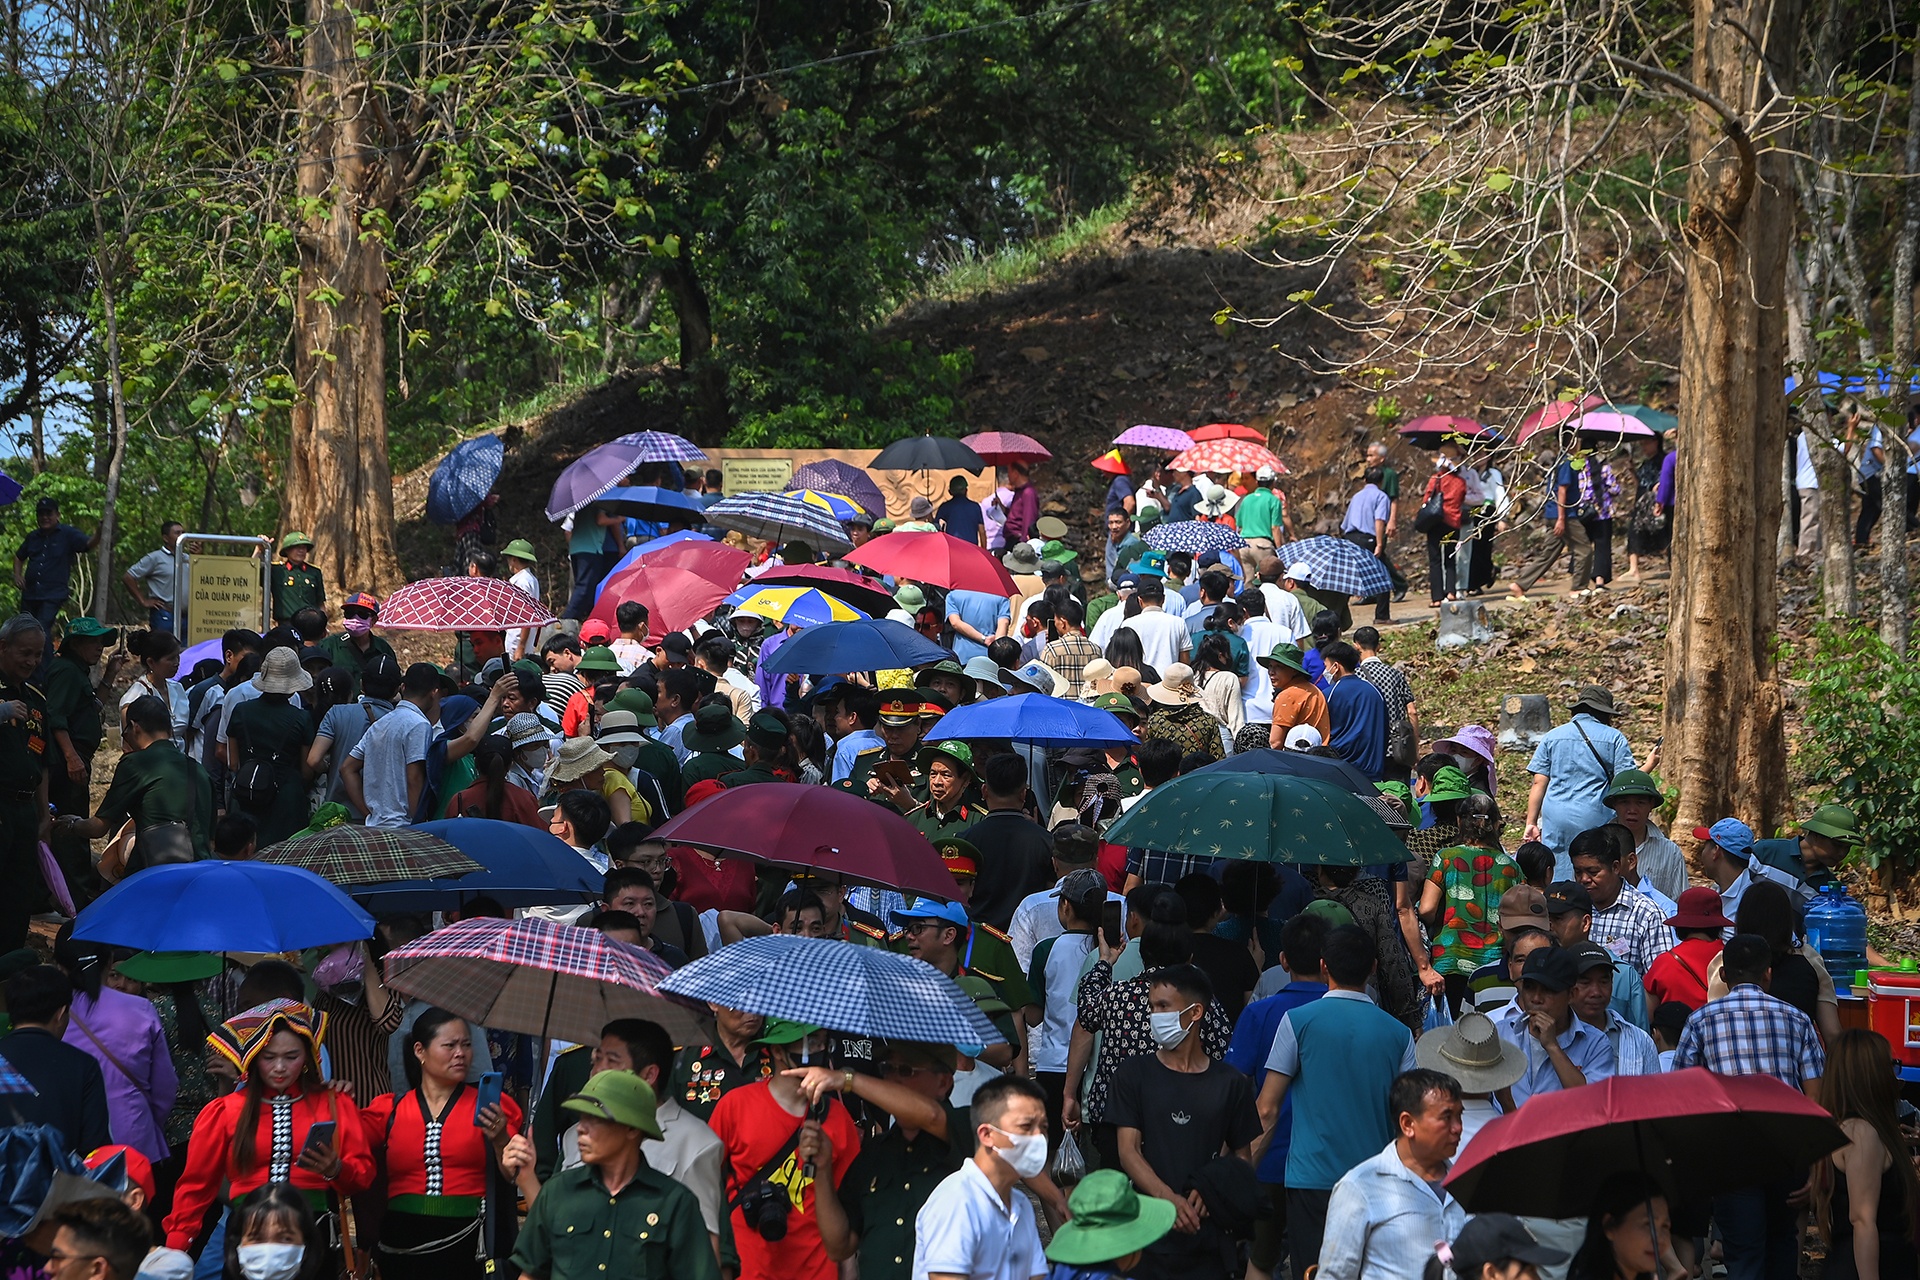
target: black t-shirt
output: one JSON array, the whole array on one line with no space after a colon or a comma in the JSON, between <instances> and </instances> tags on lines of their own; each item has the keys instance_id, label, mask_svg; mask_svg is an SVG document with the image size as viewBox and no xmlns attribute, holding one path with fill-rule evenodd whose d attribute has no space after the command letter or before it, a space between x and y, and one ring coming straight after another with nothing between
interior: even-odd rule
<instances>
[{"instance_id":1,"label":"black t-shirt","mask_svg":"<svg viewBox=\"0 0 1920 1280\"><path fill-rule=\"evenodd\" d=\"M1220 1154L1249 1145L1262 1132L1251 1083L1243 1073L1211 1058L1205 1072L1193 1075L1168 1069L1154 1053L1127 1060L1117 1068L1108 1095L1105 1119L1116 1126L1140 1129L1142 1156L1164 1182L1178 1194L1189 1190L1193 1174Z\"/></svg>"},{"instance_id":2,"label":"black t-shirt","mask_svg":"<svg viewBox=\"0 0 1920 1280\"><path fill-rule=\"evenodd\" d=\"M1258 984L1260 973L1245 942L1226 939L1210 933L1196 933L1191 936L1193 962L1205 972L1213 985L1215 997L1230 1020L1237 1021L1244 1007L1246 996Z\"/></svg>"},{"instance_id":3,"label":"black t-shirt","mask_svg":"<svg viewBox=\"0 0 1920 1280\"><path fill-rule=\"evenodd\" d=\"M1006 810L993 812L959 835L980 852L977 880L968 908L971 917L1004 932L1009 928L1013 913L1025 896L1053 886L1051 842L1045 830L1021 812Z\"/></svg>"},{"instance_id":4,"label":"black t-shirt","mask_svg":"<svg viewBox=\"0 0 1920 1280\"><path fill-rule=\"evenodd\" d=\"M1768 989L1769 994L1797 1008L1811 1019L1815 1019L1818 1000L1818 978L1810 962L1797 952L1790 952L1783 956L1776 956L1773 961L1771 979Z\"/></svg>"}]
</instances>

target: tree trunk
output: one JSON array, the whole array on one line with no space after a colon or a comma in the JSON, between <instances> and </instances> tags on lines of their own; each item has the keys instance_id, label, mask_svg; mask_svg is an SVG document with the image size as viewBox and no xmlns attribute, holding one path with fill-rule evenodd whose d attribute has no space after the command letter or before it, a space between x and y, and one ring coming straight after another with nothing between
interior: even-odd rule
<instances>
[{"instance_id":1,"label":"tree trunk","mask_svg":"<svg viewBox=\"0 0 1920 1280\"><path fill-rule=\"evenodd\" d=\"M1881 638L1896 654L1905 656L1909 646L1911 593L1906 545L1906 486L1913 478L1907 476L1909 421L1914 342L1913 290L1920 247L1920 46L1916 46L1910 86L1902 198L1903 214L1894 256L1890 322L1891 369L1894 383L1891 406L1881 429L1886 461L1882 477L1884 503L1880 524Z\"/></svg>"},{"instance_id":2,"label":"tree trunk","mask_svg":"<svg viewBox=\"0 0 1920 1280\"><path fill-rule=\"evenodd\" d=\"M127 422L112 265L103 252L95 257L106 334L112 429L105 478L105 489L98 534L97 559L92 616L101 621L107 621L113 581L112 568L118 498L127 440ZM105 232L95 206L96 235L104 246Z\"/></svg>"},{"instance_id":3,"label":"tree trunk","mask_svg":"<svg viewBox=\"0 0 1920 1280\"><path fill-rule=\"evenodd\" d=\"M383 308L390 288L383 245L361 236L361 215L389 205L388 154L376 129L381 113L368 94L366 71L354 50L354 7L340 0L308 0L301 96L299 195L317 211L302 222L299 237L299 286L293 338L297 398L291 414L291 444L283 528L307 532L316 541L312 560L321 570L333 600L358 589L384 594L403 581L396 550L385 404L387 355Z\"/></svg>"},{"instance_id":4,"label":"tree trunk","mask_svg":"<svg viewBox=\"0 0 1920 1280\"><path fill-rule=\"evenodd\" d=\"M664 272L664 285L673 297L679 330L681 370L689 382L702 443L719 444L732 424L724 369L713 355L714 340L710 303L692 262L691 236L681 241L680 254L673 267Z\"/></svg>"},{"instance_id":5,"label":"tree trunk","mask_svg":"<svg viewBox=\"0 0 1920 1280\"><path fill-rule=\"evenodd\" d=\"M1778 383L1785 360L1785 269L1794 214L1787 158L1752 135L1766 136L1771 120L1737 118L1745 104L1770 100L1765 71L1747 33L1758 42L1782 82L1801 17L1797 0L1742 6L1695 0L1693 84L1703 91L1690 128L1689 215L1684 233L1689 260L1683 318L1680 411L1682 424L1668 637L1663 768L1680 790L1676 827L1683 831L1733 813L1770 832L1781 814L1785 761L1781 693L1772 655L1777 627L1775 536L1782 510L1775 467L1785 443L1785 406Z\"/></svg>"}]
</instances>

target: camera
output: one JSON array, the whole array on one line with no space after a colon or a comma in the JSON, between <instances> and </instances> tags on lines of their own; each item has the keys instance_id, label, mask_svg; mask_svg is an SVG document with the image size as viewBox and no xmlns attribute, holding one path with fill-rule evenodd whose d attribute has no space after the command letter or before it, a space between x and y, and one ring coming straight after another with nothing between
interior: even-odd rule
<instances>
[{"instance_id":1,"label":"camera","mask_svg":"<svg viewBox=\"0 0 1920 1280\"><path fill-rule=\"evenodd\" d=\"M777 1243L784 1239L788 1230L788 1218L791 1205L786 1189L761 1180L745 1192L739 1199L739 1207L748 1226L769 1243Z\"/></svg>"}]
</instances>

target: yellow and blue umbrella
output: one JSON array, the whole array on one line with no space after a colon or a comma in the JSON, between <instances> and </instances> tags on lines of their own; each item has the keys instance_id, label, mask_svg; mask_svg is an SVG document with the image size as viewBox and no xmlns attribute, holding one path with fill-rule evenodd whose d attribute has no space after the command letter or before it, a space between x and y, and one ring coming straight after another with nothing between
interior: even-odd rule
<instances>
[{"instance_id":1,"label":"yellow and blue umbrella","mask_svg":"<svg viewBox=\"0 0 1920 1280\"><path fill-rule=\"evenodd\" d=\"M759 586L749 585L727 597L724 603L731 605L735 611L753 614L780 625L806 627L828 622L848 622L866 619L869 615L842 601L813 588L792 586Z\"/></svg>"},{"instance_id":2,"label":"yellow and blue umbrella","mask_svg":"<svg viewBox=\"0 0 1920 1280\"><path fill-rule=\"evenodd\" d=\"M844 522L860 518L871 520L872 514L859 504L842 495L809 489L787 490L785 496L794 498L828 512L836 520Z\"/></svg>"}]
</instances>

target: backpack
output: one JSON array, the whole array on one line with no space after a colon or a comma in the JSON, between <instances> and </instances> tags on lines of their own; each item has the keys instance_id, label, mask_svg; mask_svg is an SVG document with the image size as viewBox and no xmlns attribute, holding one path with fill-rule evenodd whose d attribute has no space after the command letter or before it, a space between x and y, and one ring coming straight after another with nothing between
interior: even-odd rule
<instances>
[{"instance_id":1,"label":"backpack","mask_svg":"<svg viewBox=\"0 0 1920 1280\"><path fill-rule=\"evenodd\" d=\"M244 732L246 727L243 719L233 730L241 736L243 749L240 762L232 774L231 782L233 803L252 813L263 813L271 810L280 787L276 771L281 758L279 752L259 752L252 744L250 734ZM245 712L244 706L236 714Z\"/></svg>"}]
</instances>

